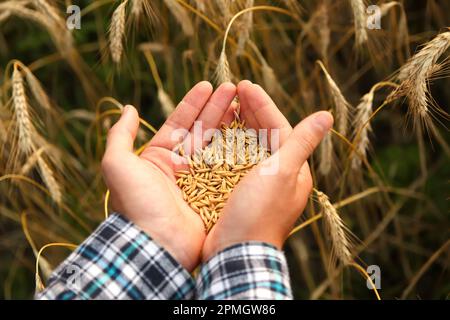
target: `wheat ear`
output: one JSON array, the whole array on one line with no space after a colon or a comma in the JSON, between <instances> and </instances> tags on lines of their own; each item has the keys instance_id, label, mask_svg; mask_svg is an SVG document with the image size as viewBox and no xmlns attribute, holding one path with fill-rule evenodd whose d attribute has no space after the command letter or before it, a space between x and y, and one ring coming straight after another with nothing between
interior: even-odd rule
<instances>
[{"instance_id":1,"label":"wheat ear","mask_svg":"<svg viewBox=\"0 0 450 320\"><path fill-rule=\"evenodd\" d=\"M357 46L361 46L368 41L368 35L366 27L366 23L367 19L366 14L366 8L363 0L350 0L354 18L355 37Z\"/></svg>"},{"instance_id":2,"label":"wheat ear","mask_svg":"<svg viewBox=\"0 0 450 320\"><path fill-rule=\"evenodd\" d=\"M354 128L359 128L362 124L363 127L359 134L355 152L352 153L352 167L355 171L360 168L362 162L361 157L365 158L370 144L369 135L372 130L369 120L372 113L372 109L374 96L374 90L371 90L370 92L364 95L359 104L356 108L356 115L354 121Z\"/></svg>"},{"instance_id":3,"label":"wheat ear","mask_svg":"<svg viewBox=\"0 0 450 320\"><path fill-rule=\"evenodd\" d=\"M329 199L327 195L320 191L316 190L316 194L320 205L322 209L323 218L331 238L333 249L333 253L344 265L348 265L353 262L351 251L351 244L348 233L349 233L348 229L339 215L336 208L332 204Z\"/></svg>"},{"instance_id":4,"label":"wheat ear","mask_svg":"<svg viewBox=\"0 0 450 320\"><path fill-rule=\"evenodd\" d=\"M336 110L336 118L338 130L344 137L347 133L348 127L348 120L350 111L352 108L350 104L341 92L339 88L336 83L330 75L321 61L317 61L319 65L323 71L326 77L328 85Z\"/></svg>"},{"instance_id":5,"label":"wheat ear","mask_svg":"<svg viewBox=\"0 0 450 320\"><path fill-rule=\"evenodd\" d=\"M32 137L33 131L33 126L31 120L24 84L24 79L16 63L14 65L12 77L12 93L13 103L15 118L17 124L19 137L19 149L25 154L29 154L35 149L34 143Z\"/></svg>"},{"instance_id":6,"label":"wheat ear","mask_svg":"<svg viewBox=\"0 0 450 320\"><path fill-rule=\"evenodd\" d=\"M125 27L126 7L128 0L125 0L116 8L112 16L109 32L109 45L112 59L116 64L120 63L123 52L123 40L125 32Z\"/></svg>"},{"instance_id":7,"label":"wheat ear","mask_svg":"<svg viewBox=\"0 0 450 320\"><path fill-rule=\"evenodd\" d=\"M394 97L404 95L408 98L410 113L421 121L428 122L430 114L429 109L434 105L430 98L429 89L428 85L430 80L434 73L439 71L440 67L437 63L438 59L447 51L450 46L450 30L440 34L430 41L401 68L398 74L397 79L403 82L393 94Z\"/></svg>"},{"instance_id":8,"label":"wheat ear","mask_svg":"<svg viewBox=\"0 0 450 320\"><path fill-rule=\"evenodd\" d=\"M50 100L44 89L39 81L27 67L24 66L22 67L25 73L26 81L32 94L41 107L47 110L51 110L51 105Z\"/></svg>"},{"instance_id":9,"label":"wheat ear","mask_svg":"<svg viewBox=\"0 0 450 320\"><path fill-rule=\"evenodd\" d=\"M40 173L43 180L49 191L52 198L55 203L60 204L61 204L62 200L62 195L61 188L54 176L54 174L46 162L42 157L38 157L38 160L37 160Z\"/></svg>"},{"instance_id":10,"label":"wheat ear","mask_svg":"<svg viewBox=\"0 0 450 320\"><path fill-rule=\"evenodd\" d=\"M227 56L224 50L222 50L219 59L214 75L215 83L220 84L226 82L231 82L231 73Z\"/></svg>"},{"instance_id":11,"label":"wheat ear","mask_svg":"<svg viewBox=\"0 0 450 320\"><path fill-rule=\"evenodd\" d=\"M186 10L175 0L164 0L164 2L170 11L177 21L181 26L183 31L186 36L192 36L194 33L194 28L192 24L191 20Z\"/></svg>"},{"instance_id":12,"label":"wheat ear","mask_svg":"<svg viewBox=\"0 0 450 320\"><path fill-rule=\"evenodd\" d=\"M331 170L333 157L333 152L332 135L329 131L320 144L319 147L320 157L319 172L323 175L325 176L329 174Z\"/></svg>"}]
</instances>

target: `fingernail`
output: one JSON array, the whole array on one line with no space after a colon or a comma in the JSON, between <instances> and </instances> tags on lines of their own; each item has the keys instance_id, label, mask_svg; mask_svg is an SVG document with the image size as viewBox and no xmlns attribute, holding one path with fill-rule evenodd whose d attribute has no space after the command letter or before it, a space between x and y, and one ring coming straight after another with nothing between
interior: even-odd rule
<instances>
[{"instance_id":1,"label":"fingernail","mask_svg":"<svg viewBox=\"0 0 450 320\"><path fill-rule=\"evenodd\" d=\"M315 116L314 120L315 122L320 128L323 132L326 132L332 127L333 123L333 119L332 115L328 112L324 111L325 112L320 112Z\"/></svg>"},{"instance_id":2,"label":"fingernail","mask_svg":"<svg viewBox=\"0 0 450 320\"><path fill-rule=\"evenodd\" d=\"M123 109L122 114L121 116L127 115L125 114L128 113L131 107L130 105L126 105Z\"/></svg>"}]
</instances>

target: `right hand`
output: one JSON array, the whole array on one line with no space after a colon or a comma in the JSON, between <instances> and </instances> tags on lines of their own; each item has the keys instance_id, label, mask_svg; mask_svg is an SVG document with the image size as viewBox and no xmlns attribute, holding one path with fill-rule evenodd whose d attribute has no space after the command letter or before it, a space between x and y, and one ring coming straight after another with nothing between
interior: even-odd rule
<instances>
[{"instance_id":1,"label":"right hand","mask_svg":"<svg viewBox=\"0 0 450 320\"><path fill-rule=\"evenodd\" d=\"M307 160L311 154L333 125L333 118L329 112L318 112L308 117L302 121L293 129L270 98L261 87L248 81L241 81L238 86L238 92L241 108L241 116L246 122L247 126L256 129L278 129L281 147L270 157L253 168L239 183L235 188L225 206L222 216L207 236L203 249L203 261L207 260L216 253L233 244L249 241L259 241L271 244L280 249L306 205L312 186L312 180ZM262 175L261 170L269 165L278 165L278 169L272 174Z\"/></svg>"}]
</instances>

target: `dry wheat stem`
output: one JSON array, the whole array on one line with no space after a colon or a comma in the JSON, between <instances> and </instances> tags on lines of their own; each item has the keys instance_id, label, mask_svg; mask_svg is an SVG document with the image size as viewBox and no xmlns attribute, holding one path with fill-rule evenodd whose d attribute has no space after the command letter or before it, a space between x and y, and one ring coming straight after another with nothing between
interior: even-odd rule
<instances>
[{"instance_id":1,"label":"dry wheat stem","mask_svg":"<svg viewBox=\"0 0 450 320\"><path fill-rule=\"evenodd\" d=\"M126 7L128 0L125 0L116 8L113 14L109 30L109 45L112 59L116 64L120 63L123 52L123 43L125 31Z\"/></svg>"},{"instance_id":2,"label":"dry wheat stem","mask_svg":"<svg viewBox=\"0 0 450 320\"><path fill-rule=\"evenodd\" d=\"M220 217L227 200L237 183L258 163L270 155L266 148L262 146L255 131L246 129L244 123L236 119L228 126L222 124L221 134L213 136L211 143L205 148L194 151L192 155L187 158L190 170L177 172L177 185L181 188L184 199L195 212L199 214L203 221L208 233ZM185 151L179 150L182 155Z\"/></svg>"},{"instance_id":3,"label":"dry wheat stem","mask_svg":"<svg viewBox=\"0 0 450 320\"><path fill-rule=\"evenodd\" d=\"M350 0L354 18L354 23L356 43L359 47L368 41L368 35L366 27L366 23L367 19L366 14L366 8L363 0Z\"/></svg>"},{"instance_id":4,"label":"dry wheat stem","mask_svg":"<svg viewBox=\"0 0 450 320\"><path fill-rule=\"evenodd\" d=\"M332 243L333 249L333 253L344 265L348 265L353 262L351 251L351 245L348 234L349 232L342 219L339 215L336 208L332 205L327 195L320 191L316 190L316 194L323 213L323 218L330 236Z\"/></svg>"}]
</instances>

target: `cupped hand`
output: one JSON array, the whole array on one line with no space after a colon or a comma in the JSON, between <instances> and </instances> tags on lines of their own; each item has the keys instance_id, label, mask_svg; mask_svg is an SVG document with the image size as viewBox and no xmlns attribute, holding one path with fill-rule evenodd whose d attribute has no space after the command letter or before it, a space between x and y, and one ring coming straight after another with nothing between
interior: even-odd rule
<instances>
[{"instance_id":1,"label":"cupped hand","mask_svg":"<svg viewBox=\"0 0 450 320\"><path fill-rule=\"evenodd\" d=\"M133 153L133 145L139 126L138 113L134 107L126 105L119 121L109 130L106 149L102 163L103 176L110 191L112 208L125 216L136 224L167 250L188 270L192 271L198 263L206 235L204 226L201 219L183 199L181 191L176 185L175 171L186 168L186 162L173 151L181 141L188 142L194 138L193 126L195 121L201 121L202 130L218 128L223 121L228 123L232 120L235 105L232 101L236 94L236 87L230 83L223 84L213 93L212 85L207 82L200 82L189 91L140 156Z\"/></svg>"},{"instance_id":2,"label":"cupped hand","mask_svg":"<svg viewBox=\"0 0 450 320\"><path fill-rule=\"evenodd\" d=\"M331 114L327 112L318 112L306 118L293 129L271 99L261 87L248 81L243 81L238 84L237 90L240 102L240 113L247 126L256 130L261 129L267 129L269 140L272 135L271 130L278 130L279 144L280 148L272 151L272 155L252 169L239 183L230 195L220 219L207 236L203 249L202 257L205 261L222 249L234 244L247 241L260 241L272 244L280 249L293 227L295 222L305 208L312 186L312 180L307 160L316 147L331 127L333 122ZM270 142L275 145L274 141Z\"/></svg>"}]
</instances>

